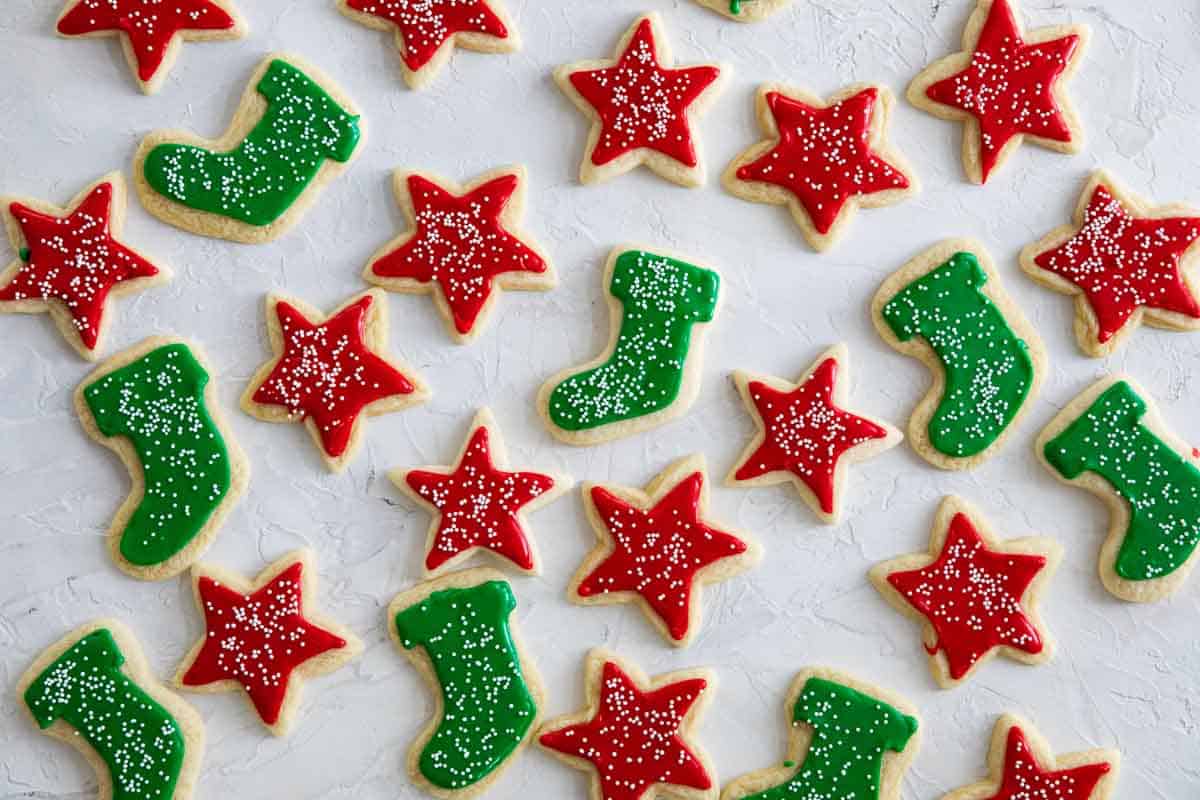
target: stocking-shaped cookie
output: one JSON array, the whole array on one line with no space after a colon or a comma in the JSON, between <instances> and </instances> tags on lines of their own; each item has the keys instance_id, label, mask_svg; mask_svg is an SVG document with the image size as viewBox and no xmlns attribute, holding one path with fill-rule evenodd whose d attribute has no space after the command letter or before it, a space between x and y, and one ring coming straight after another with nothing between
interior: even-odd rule
<instances>
[{"instance_id":1,"label":"stocking-shaped cookie","mask_svg":"<svg viewBox=\"0 0 1200 800\"><path fill-rule=\"evenodd\" d=\"M101 797L111 800L182 800L191 794L203 748L203 723L192 709L156 684L131 634L116 621L102 620L77 629L43 652L18 682L18 694L41 729L81 750L96 767L102 785Z\"/></svg>"},{"instance_id":2,"label":"stocking-shaped cookie","mask_svg":"<svg viewBox=\"0 0 1200 800\"><path fill-rule=\"evenodd\" d=\"M362 137L360 116L313 68L299 66L292 57L269 57L260 67L227 134L216 142L207 142L181 132L157 132L145 138L135 159L139 194L148 211L170 223L197 233L248 242L266 241L284 231L307 205L306 194L355 155Z\"/></svg>"},{"instance_id":3,"label":"stocking-shaped cookie","mask_svg":"<svg viewBox=\"0 0 1200 800\"><path fill-rule=\"evenodd\" d=\"M388 610L392 637L438 690L438 713L410 750L409 767L414 778L437 796L454 796L467 790L474 794L482 791L528 740L537 718L542 697L536 674L522 656L509 618L516 604L510 585L494 570L476 569L454 573L422 584L396 597Z\"/></svg>"},{"instance_id":4,"label":"stocking-shaped cookie","mask_svg":"<svg viewBox=\"0 0 1200 800\"><path fill-rule=\"evenodd\" d=\"M76 408L88 434L123 457L135 485L114 518L110 529L113 557L124 571L144 579L162 579L187 568L207 547L226 513L245 488L248 469L236 444L226 436L215 410L215 391L210 382L210 374L189 345L181 341L155 337L113 357L82 383L76 394Z\"/></svg>"},{"instance_id":5,"label":"stocking-shaped cookie","mask_svg":"<svg viewBox=\"0 0 1200 800\"><path fill-rule=\"evenodd\" d=\"M562 441L574 444L591 444L651 428L685 412L698 392L699 353L693 353L693 327L713 320L718 305L719 277L715 272L681 260L636 249L617 248L608 259L605 283L610 295L612 339L604 354L581 368L572 368L554 376L543 387L538 401L551 432Z\"/></svg>"},{"instance_id":6,"label":"stocking-shaped cookie","mask_svg":"<svg viewBox=\"0 0 1200 800\"><path fill-rule=\"evenodd\" d=\"M903 701L887 697L885 692L830 670L806 670L797 677L789 697L792 738L788 758L783 765L736 779L722 792L722 800L795 800L811 798L837 798L841 800L893 800L899 796L900 778L917 751L918 719L905 709Z\"/></svg>"},{"instance_id":7,"label":"stocking-shaped cookie","mask_svg":"<svg viewBox=\"0 0 1200 800\"><path fill-rule=\"evenodd\" d=\"M1147 395L1127 378L1119 377L1098 382L1066 406L1041 434L1037 446L1038 455L1058 478L1096 493L1110 503L1112 523L1100 557L1100 573L1107 590L1129 601L1153 601L1168 595L1180 586L1200 555L1200 469L1196 452L1170 433L1149 404Z\"/></svg>"},{"instance_id":8,"label":"stocking-shaped cookie","mask_svg":"<svg viewBox=\"0 0 1200 800\"><path fill-rule=\"evenodd\" d=\"M886 280L877 293L871 310L878 330L889 345L926 363L934 374L934 385L911 416L909 435L918 454L943 469L967 469L991 455L1023 411L1040 382L1046 357L1035 332L998 285L998 278L982 247L971 240L947 240L919 255Z\"/></svg>"}]
</instances>

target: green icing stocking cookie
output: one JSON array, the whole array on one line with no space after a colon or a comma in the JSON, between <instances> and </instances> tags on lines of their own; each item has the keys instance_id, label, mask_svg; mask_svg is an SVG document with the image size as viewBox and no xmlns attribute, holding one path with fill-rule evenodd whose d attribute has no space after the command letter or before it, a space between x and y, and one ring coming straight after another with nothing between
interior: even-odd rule
<instances>
[{"instance_id":1,"label":"green icing stocking cookie","mask_svg":"<svg viewBox=\"0 0 1200 800\"><path fill-rule=\"evenodd\" d=\"M898 708L902 701L880 699L882 691L829 670L806 670L795 680L789 699L792 739L787 763L736 779L722 793L723 800L890 800L899 796L900 778L917 751L917 717Z\"/></svg>"},{"instance_id":2,"label":"green icing stocking cookie","mask_svg":"<svg viewBox=\"0 0 1200 800\"><path fill-rule=\"evenodd\" d=\"M713 320L718 303L719 276L712 271L674 258L620 247L611 254L606 269L606 284L610 297L613 337L604 355L584 367L570 369L550 379L543 387L538 401L549 428L556 437L571 444L592 444L653 427L685 412L697 394L700 353L694 353L693 327Z\"/></svg>"},{"instance_id":3,"label":"green icing stocking cookie","mask_svg":"<svg viewBox=\"0 0 1200 800\"><path fill-rule=\"evenodd\" d=\"M44 652L18 683L18 694L42 730L94 755L106 769L112 800L171 800L190 796L203 746L203 724L190 708L158 686L150 675L132 636L114 621L104 621L76 630Z\"/></svg>"},{"instance_id":4,"label":"green icing stocking cookie","mask_svg":"<svg viewBox=\"0 0 1200 800\"><path fill-rule=\"evenodd\" d=\"M1194 564L1200 542L1200 477L1195 452L1168 432L1144 394L1127 379L1117 378L1099 382L1074 400L1052 421L1039 438L1038 450L1045 463L1060 479L1086 488L1105 498L1112 507L1112 525L1101 555L1100 574L1107 588L1117 596L1134 601L1159 600L1179 587Z\"/></svg>"},{"instance_id":5,"label":"green icing stocking cookie","mask_svg":"<svg viewBox=\"0 0 1200 800\"><path fill-rule=\"evenodd\" d=\"M356 154L361 136L359 114L346 108L351 104L309 66L302 69L287 58L270 57L257 74L227 134L217 142L199 142L187 134L168 132L151 134L139 149L139 191L148 209L166 221L193 232L243 241L263 241L273 238L295 220L288 212L303 209L305 195L333 171L326 163L346 164Z\"/></svg>"},{"instance_id":6,"label":"green icing stocking cookie","mask_svg":"<svg viewBox=\"0 0 1200 800\"><path fill-rule=\"evenodd\" d=\"M935 374L935 383L910 419L910 437L917 452L933 464L950 470L972 467L990 455L1026 407L1040 380L1046 358L1036 334L999 286L995 272L980 245L966 240L947 240L912 260L886 281L877 293L872 309L877 329L888 343L901 352L921 359Z\"/></svg>"},{"instance_id":7,"label":"green icing stocking cookie","mask_svg":"<svg viewBox=\"0 0 1200 800\"><path fill-rule=\"evenodd\" d=\"M110 531L116 563L135 576L147 579L167 578L187 568L206 548L227 510L244 489L246 468L236 445L229 444L210 408L216 404L209 374L186 343L153 338L113 358L85 380L77 393L76 406L86 430L93 438L122 455L135 485L112 522Z\"/></svg>"},{"instance_id":8,"label":"green icing stocking cookie","mask_svg":"<svg viewBox=\"0 0 1200 800\"><path fill-rule=\"evenodd\" d=\"M425 583L396 597L389 609L395 640L439 690L439 713L414 745L409 760L412 776L442 796L469 789L473 794L482 790L528 740L538 714L540 691L535 673L523 662L509 619L516 604L510 585L494 570L476 569L451 574Z\"/></svg>"}]
</instances>

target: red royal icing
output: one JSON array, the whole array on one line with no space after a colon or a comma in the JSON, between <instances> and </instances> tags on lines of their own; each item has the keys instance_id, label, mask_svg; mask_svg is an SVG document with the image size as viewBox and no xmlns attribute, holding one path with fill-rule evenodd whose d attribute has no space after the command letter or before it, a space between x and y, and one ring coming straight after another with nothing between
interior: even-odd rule
<instances>
[{"instance_id":1,"label":"red royal icing","mask_svg":"<svg viewBox=\"0 0 1200 800\"><path fill-rule=\"evenodd\" d=\"M402 42L401 55L409 71L418 71L432 60L443 45L457 34L480 34L501 39L508 39L509 33L503 22L486 0L346 0L348 8L381 18L395 25Z\"/></svg>"},{"instance_id":2,"label":"red royal icing","mask_svg":"<svg viewBox=\"0 0 1200 800\"><path fill-rule=\"evenodd\" d=\"M547 265L543 258L506 229L500 217L519 184L519 177L514 174L498 177L461 196L451 194L433 182L418 175L409 176L407 184L414 210L416 231L402 246L384 255L372 264L372 273L383 278L407 278L425 283L436 282L449 308L455 328L461 335L470 333L479 315L491 299L496 277L513 272L545 273Z\"/></svg>"},{"instance_id":3,"label":"red royal icing","mask_svg":"<svg viewBox=\"0 0 1200 800\"><path fill-rule=\"evenodd\" d=\"M738 168L736 175L739 180L774 184L790 192L803 207L819 234L829 233L850 198L911 186L907 176L876 154L870 144L872 120L878 100L878 89L868 88L827 107L812 106L778 92L768 92L766 101L779 133L779 141L764 155Z\"/></svg>"},{"instance_id":4,"label":"red royal icing","mask_svg":"<svg viewBox=\"0 0 1200 800\"><path fill-rule=\"evenodd\" d=\"M437 531L426 558L426 569L433 570L463 552L475 547L485 547L510 560L523 570L534 568L533 551L518 514L523 506L553 488L555 482L551 476L533 472L506 472L496 468L491 457L488 427L480 426L473 431L459 464L449 474L420 470L409 471L405 477L406 484L419 496L438 509L440 516Z\"/></svg>"},{"instance_id":5,"label":"red royal icing","mask_svg":"<svg viewBox=\"0 0 1200 800\"><path fill-rule=\"evenodd\" d=\"M931 84L925 94L933 101L962 110L977 118L980 130L980 155L982 179L986 181L1006 144L1015 136L1027 134L1051 141L1071 142L1071 130L1054 96L1054 84L1070 63L1079 45L1079 36L1072 34L1040 43L1026 43L1007 0L994 0L980 33L969 64L963 71Z\"/></svg>"},{"instance_id":6,"label":"red royal icing","mask_svg":"<svg viewBox=\"0 0 1200 800\"><path fill-rule=\"evenodd\" d=\"M649 19L642 19L616 65L599 69L572 72L568 77L572 86L595 110L601 121L601 130L591 154L591 162L598 167L639 148L650 148L691 167L697 166L698 160L686 111L721 74L716 66L701 66L672 69L662 67L658 60L653 26Z\"/></svg>"},{"instance_id":7,"label":"red royal icing","mask_svg":"<svg viewBox=\"0 0 1200 800\"><path fill-rule=\"evenodd\" d=\"M656 783L707 790L712 786L712 778L678 731L689 710L707 687L707 682L700 678L677 681L651 691L643 691L614 662L605 662L602 672L597 712L589 721L549 731L539 736L540 743L550 749L591 762L595 767L603 800L640 800Z\"/></svg>"},{"instance_id":8,"label":"red royal icing","mask_svg":"<svg viewBox=\"0 0 1200 800\"><path fill-rule=\"evenodd\" d=\"M593 487L590 494L592 502L613 543L613 551L580 582L576 592L582 597L625 591L638 593L662 621L673 639L683 640L689 631L693 587L697 573L712 563L747 552L747 544L736 537L705 524L699 517L704 474L696 471L684 478L667 492L660 501L649 510L638 508L602 487Z\"/></svg>"},{"instance_id":9,"label":"red royal icing","mask_svg":"<svg viewBox=\"0 0 1200 800\"><path fill-rule=\"evenodd\" d=\"M325 453L333 459L345 453L358 418L369 404L388 397L414 393L415 387L403 374L369 349L365 341L366 315L374 299L368 295L348 306L322 324L313 324L297 309L285 301L279 301L275 307L283 342L283 351L272 371L253 394L253 401L260 404L284 406L293 417L313 419Z\"/></svg>"},{"instance_id":10,"label":"red royal icing","mask_svg":"<svg viewBox=\"0 0 1200 800\"><path fill-rule=\"evenodd\" d=\"M105 182L97 185L68 216L60 218L44 214L15 202L8 207L29 249L27 261L0 291L0 302L36 299L61 301L69 312L83 344L89 350L95 349L108 296L114 286L124 281L155 276L160 271L146 260L114 239L110 231L113 193L113 184Z\"/></svg>"},{"instance_id":11,"label":"red royal icing","mask_svg":"<svg viewBox=\"0 0 1200 800\"><path fill-rule=\"evenodd\" d=\"M149 82L161 65L171 42L181 30L227 30L235 27L235 21L229 13L210 0L79 0L59 21L56 29L64 35L76 36L102 31L120 31L127 35L136 61L139 80Z\"/></svg>"},{"instance_id":12,"label":"red royal icing","mask_svg":"<svg viewBox=\"0 0 1200 800\"><path fill-rule=\"evenodd\" d=\"M1179 270L1181 257L1200 237L1200 217L1136 218L1116 199L1106 185L1099 184L1095 188L1084 212L1083 224L1073 236L1061 245L1038 254L1034 259L1038 267L1061 277L1081 288L1097 320L1099 342L1106 342L1120 331L1137 308L1143 306L1200 318L1200 307Z\"/></svg>"},{"instance_id":13,"label":"red royal icing","mask_svg":"<svg viewBox=\"0 0 1200 800\"><path fill-rule=\"evenodd\" d=\"M839 408L833 400L839 365L835 358L825 358L813 371L805 382L792 391L781 392L758 380L747 384L764 429L763 443L735 470L735 480L748 480L777 471L787 471L803 482L812 492L825 514L833 514L836 508L836 482L839 459L848 451L866 442L887 438L887 430L870 420Z\"/></svg>"},{"instance_id":14,"label":"red royal icing","mask_svg":"<svg viewBox=\"0 0 1200 800\"><path fill-rule=\"evenodd\" d=\"M202 686L231 679L243 686L265 724L275 725L288 692L291 673L303 663L328 651L346 647L345 640L311 623L303 614L302 562L290 566L261 588L248 595L241 594L207 576L198 577L197 586L205 618L206 632L202 646L181 680L186 686Z\"/></svg>"},{"instance_id":15,"label":"red royal icing","mask_svg":"<svg viewBox=\"0 0 1200 800\"><path fill-rule=\"evenodd\" d=\"M1032 797L1041 800L1090 800L1098 783L1113 767L1104 761L1086 764L1069 769L1050 771L1044 770L1037 761L1021 728L1013 726L1008 731L1001 784L998 791L988 800L1025 800Z\"/></svg>"},{"instance_id":16,"label":"red royal icing","mask_svg":"<svg viewBox=\"0 0 1200 800\"><path fill-rule=\"evenodd\" d=\"M1044 646L1042 635L1022 607L1021 598L1030 584L1048 562L1042 555L1008 553L990 550L966 514L958 513L952 518L941 552L934 561L921 569L890 573L886 579L915 609L926 617L936 633L936 643L926 649L932 654L940 651L945 654L951 678L960 679L993 647L1006 646L1031 654L1040 653Z\"/></svg>"}]
</instances>

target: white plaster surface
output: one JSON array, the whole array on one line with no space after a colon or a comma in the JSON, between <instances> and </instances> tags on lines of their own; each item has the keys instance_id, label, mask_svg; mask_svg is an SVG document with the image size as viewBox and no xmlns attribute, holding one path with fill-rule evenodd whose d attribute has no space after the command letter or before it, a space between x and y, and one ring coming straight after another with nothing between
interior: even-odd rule
<instances>
[{"instance_id":1,"label":"white plaster surface","mask_svg":"<svg viewBox=\"0 0 1200 800\"><path fill-rule=\"evenodd\" d=\"M428 515L402 499L384 475L395 466L444 463L456 452L477 406L493 407L516 464L640 486L676 457L702 451L719 481L754 431L728 376L737 367L793 378L832 342L847 341L852 355L853 406L901 424L928 384L925 368L885 347L866 311L877 284L910 256L945 236L979 237L1048 346L1053 368L1032 410L1000 455L965 475L935 471L904 445L852 471L846 521L823 527L788 488L713 491L712 518L752 533L768 555L753 572L705 591L705 628L690 649L669 648L631 606L580 608L565 602L565 583L593 542L577 491L531 517L546 569L540 578L513 577L525 639L547 686L550 716L574 710L582 701L581 669L586 649L603 644L656 673L698 664L714 667L721 682L700 734L724 781L783 757L785 687L803 665L832 665L905 694L923 714L923 747L904 783L904 798L928 800L979 777L994 718L1009 709L1029 716L1059 752L1112 745L1124 753L1118 798L1186 800L1200 796L1200 577L1170 600L1146 607L1122 603L1102 590L1094 565L1108 518L1100 501L1055 481L1034 461L1032 439L1060 406L1101 375L1127 369L1155 394L1168 421L1186 439L1200 442L1200 336L1143 329L1111 359L1085 359L1073 341L1071 301L1032 284L1016 267L1020 247L1068 218L1087 172L1101 165L1156 201L1200 200L1196 138L1200 123L1200 17L1191 1L1027 0L1026 22L1091 24L1092 45L1071 89L1087 130L1088 149L1073 158L1026 146L984 189L964 183L959 157L960 128L896 103L891 139L920 175L923 193L903 205L860 213L845 241L823 256L808 250L784 209L740 202L715 185L685 191L644 172L586 188L575 181L587 125L550 79L556 64L606 55L638 11L661 11L678 60L730 63L732 79L699 128L710 177L760 135L752 112L755 85L778 80L827 94L852 81L880 81L898 94L922 65L957 48L970 0L803 0L761 25L736 25L685 0L507 0L526 45L511 57L459 53L427 92L404 87L391 38L341 17L331 0L238 0L252 32L241 42L187 45L161 93L147 98L137 92L116 41L56 39L57 0L6 0L0 8L0 191L62 202L107 170L126 170L141 135L163 126L219 135L263 53L291 49L334 76L368 116L367 149L293 231L268 246L243 246L196 237L155 221L132 199L124 238L176 271L172 283L118 302L109 352L162 332L200 340L218 368L222 407L252 463L251 485L206 557L250 575L291 547L312 546L320 559L322 607L365 639L366 653L343 671L308 683L299 723L288 740L272 739L238 695L186 696L204 716L208 734L199 798L419 798L404 769L405 751L432 709L430 692L385 636L384 607L417 578ZM37 732L11 690L27 663L71 626L108 614L131 624L159 675L170 675L202 628L184 579L147 584L126 577L109 562L103 534L128 485L120 461L84 436L71 407L72 390L89 370L43 317L0 317L0 798L91 797L96 784L80 757ZM507 294L479 342L453 345L428 297L391 296L391 347L433 386L428 406L370 420L364 447L342 475L327 474L302 427L261 424L236 408L245 381L268 355L262 305L265 292L280 289L328 309L364 287L359 272L370 254L404 225L391 194L390 170L404 165L463 180L511 161L530 166L527 226L553 256L562 280L555 292ZM688 415L655 431L583 450L557 444L542 427L532 401L544 377L594 355L609 336L599 274L609 248L626 240L671 248L709 262L723 274L724 307L708 338L701 396ZM873 562L925 547L936 502L952 491L980 506L1003 536L1053 535L1067 552L1042 606L1060 653L1042 668L995 660L960 689L939 691L928 674L917 626L890 609L864 577ZM491 790L494 799L585 797L585 776L530 748Z\"/></svg>"}]
</instances>

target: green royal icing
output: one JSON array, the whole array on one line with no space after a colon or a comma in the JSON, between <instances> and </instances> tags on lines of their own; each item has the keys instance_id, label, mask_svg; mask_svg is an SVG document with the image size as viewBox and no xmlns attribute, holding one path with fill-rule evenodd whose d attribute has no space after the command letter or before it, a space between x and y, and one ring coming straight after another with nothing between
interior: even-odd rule
<instances>
[{"instance_id":1,"label":"green royal icing","mask_svg":"<svg viewBox=\"0 0 1200 800\"><path fill-rule=\"evenodd\" d=\"M192 145L160 144L152 149L144 161L144 177L155 191L184 205L258 226L269 225L287 211L313 180L327 158L346 163L354 153L360 138L359 117L346 112L314 81L296 67L282 60L272 61L256 88L269 104L262 118L236 148L223 154Z\"/></svg>"},{"instance_id":2,"label":"green royal icing","mask_svg":"<svg viewBox=\"0 0 1200 800\"><path fill-rule=\"evenodd\" d=\"M128 437L141 464L145 488L143 498L126 523L120 538L119 553L133 565L146 566L161 563L180 551L200 532L231 487L231 463L221 434L206 409L203 394L210 377L185 344L164 345L87 386L82 395L103 435Z\"/></svg>"},{"instance_id":3,"label":"green royal icing","mask_svg":"<svg viewBox=\"0 0 1200 800\"><path fill-rule=\"evenodd\" d=\"M185 740L175 719L119 669L125 660L109 630L99 629L81 638L39 674L25 692L23 699L39 726L44 730L60 719L71 727L86 741L108 768L111 778L113 800L168 800L173 796L185 759Z\"/></svg>"},{"instance_id":4,"label":"green royal icing","mask_svg":"<svg viewBox=\"0 0 1200 800\"><path fill-rule=\"evenodd\" d=\"M398 613L394 621L402 644L407 650L420 646L428 654L441 689L444 710L434 733L422 749L418 764L421 774L434 785L446 789L459 789L473 785L500 767L524 739L536 717L537 707L523 676L519 657L507 621L517 602L507 581L489 581L470 588L438 590L426 599Z\"/></svg>"},{"instance_id":5,"label":"green royal icing","mask_svg":"<svg viewBox=\"0 0 1200 800\"><path fill-rule=\"evenodd\" d=\"M718 299L719 277L715 272L673 259L639 251L627 251L616 258L608 291L622 304L624 311L612 356L604 364L570 376L557 385L550 394L548 413L554 424L567 431L589 429L654 413L667 407L679 396L694 323L712 321Z\"/></svg>"},{"instance_id":6,"label":"green royal icing","mask_svg":"<svg viewBox=\"0 0 1200 800\"><path fill-rule=\"evenodd\" d=\"M810 678L806 683L794 708L792 723L812 726L812 739L799 770L786 782L746 797L742 800L876 800L879 796L884 752L902 752L918 728L917 720L881 701L841 684L820 678Z\"/></svg>"},{"instance_id":7,"label":"green royal icing","mask_svg":"<svg viewBox=\"0 0 1200 800\"><path fill-rule=\"evenodd\" d=\"M968 457L978 454L994 443L1016 416L1030 392L1035 372L1027 343L1016 335L997 307L981 290L989 278L973 254L960 251L940 266L904 287L882 309L882 317L900 342L922 336L933 349L945 370L945 390L928 425L929 441L935 450L950 457Z\"/></svg>"},{"instance_id":8,"label":"green royal icing","mask_svg":"<svg viewBox=\"0 0 1200 800\"><path fill-rule=\"evenodd\" d=\"M1147 410L1146 403L1127 382L1121 381L1106 389L1087 410L1044 446L1045 459L1068 481L1089 470L1103 478L1130 504L1131 515L1113 567L1119 577L1133 581L1149 580L1166 576L1184 565L1200 542L1200 469L1140 423Z\"/></svg>"},{"instance_id":9,"label":"green royal icing","mask_svg":"<svg viewBox=\"0 0 1200 800\"><path fill-rule=\"evenodd\" d=\"M742 8L742 0L730 0L729 7L730 13L734 15L740 15Z\"/></svg>"}]
</instances>

